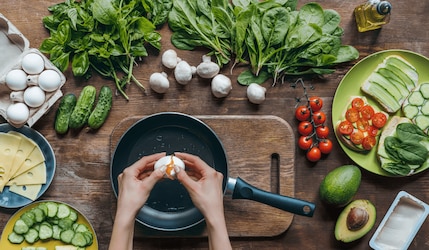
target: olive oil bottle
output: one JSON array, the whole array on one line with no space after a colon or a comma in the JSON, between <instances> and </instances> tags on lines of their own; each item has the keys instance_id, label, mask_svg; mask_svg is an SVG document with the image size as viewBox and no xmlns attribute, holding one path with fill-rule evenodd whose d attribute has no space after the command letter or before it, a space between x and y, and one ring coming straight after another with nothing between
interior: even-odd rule
<instances>
[{"instance_id":1,"label":"olive oil bottle","mask_svg":"<svg viewBox=\"0 0 429 250\"><path fill-rule=\"evenodd\" d=\"M378 29L382 27L382 25L387 24L390 20L391 8L392 8L391 4L387 1L373 0L368 0L367 2L356 7L354 11L355 16L358 30L359 32L363 32Z\"/></svg>"}]
</instances>

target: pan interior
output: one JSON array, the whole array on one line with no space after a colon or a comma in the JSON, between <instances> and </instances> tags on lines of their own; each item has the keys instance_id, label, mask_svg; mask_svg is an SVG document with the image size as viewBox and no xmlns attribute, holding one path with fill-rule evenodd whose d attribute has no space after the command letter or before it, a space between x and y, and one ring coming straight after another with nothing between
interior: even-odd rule
<instances>
[{"instance_id":1,"label":"pan interior","mask_svg":"<svg viewBox=\"0 0 429 250\"><path fill-rule=\"evenodd\" d=\"M200 121L192 117L178 113L161 113L144 118L139 121L130 128L122 137L117 146L112 159L111 172L111 177L114 190L116 195L118 190L117 177L125 168L144 156L159 152L165 152L169 154L176 152L184 152L197 155L208 164L224 174L226 176L227 172L226 165L226 156L222 146L219 140L212 130ZM147 226L163 230L174 230L189 227L203 220L203 216L194 206L186 189L176 180L165 179L157 183L151 193L146 203L137 216L137 220Z\"/></svg>"}]
</instances>

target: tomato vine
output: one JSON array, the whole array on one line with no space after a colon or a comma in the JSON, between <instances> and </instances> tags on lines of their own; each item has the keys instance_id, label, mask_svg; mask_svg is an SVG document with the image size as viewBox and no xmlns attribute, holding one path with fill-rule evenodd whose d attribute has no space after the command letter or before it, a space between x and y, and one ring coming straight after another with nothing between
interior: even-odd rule
<instances>
[{"instance_id":1,"label":"tomato vine","mask_svg":"<svg viewBox=\"0 0 429 250\"><path fill-rule=\"evenodd\" d=\"M308 96L307 88L314 89L312 85L306 86L301 77L291 86L295 88L299 84L303 89L304 94L300 97L296 98L295 111L295 118L299 121L298 128L298 132L300 136L298 143L299 148L306 151L306 158L312 162L316 162L321 159L323 154L329 154L332 150L333 145L331 140L328 137L330 133L329 127L325 125L326 119L326 113L322 110L323 106L323 99L317 96Z\"/></svg>"}]
</instances>

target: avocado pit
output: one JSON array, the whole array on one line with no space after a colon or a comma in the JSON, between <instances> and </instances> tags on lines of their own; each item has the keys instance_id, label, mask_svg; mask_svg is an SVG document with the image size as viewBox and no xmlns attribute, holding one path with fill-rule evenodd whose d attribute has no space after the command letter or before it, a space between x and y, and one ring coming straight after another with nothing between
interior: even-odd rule
<instances>
[{"instance_id":1,"label":"avocado pit","mask_svg":"<svg viewBox=\"0 0 429 250\"><path fill-rule=\"evenodd\" d=\"M347 219L347 228L352 231L356 231L360 229L364 226L365 226L368 221L369 217L369 215L367 211L359 207L353 207L348 214Z\"/></svg>"}]
</instances>

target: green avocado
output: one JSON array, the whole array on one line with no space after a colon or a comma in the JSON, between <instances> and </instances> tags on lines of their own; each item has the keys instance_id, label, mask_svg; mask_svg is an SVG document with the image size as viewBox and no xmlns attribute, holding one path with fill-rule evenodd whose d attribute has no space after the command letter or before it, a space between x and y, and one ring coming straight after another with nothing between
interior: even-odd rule
<instances>
[{"instance_id":1,"label":"green avocado","mask_svg":"<svg viewBox=\"0 0 429 250\"><path fill-rule=\"evenodd\" d=\"M354 241L364 236L371 230L375 223L376 219L376 211L375 206L368 200L364 199L360 199L352 202L342 211L337 220L335 228L335 238L339 241L345 242L346 243Z\"/></svg>"},{"instance_id":2,"label":"green avocado","mask_svg":"<svg viewBox=\"0 0 429 250\"><path fill-rule=\"evenodd\" d=\"M361 179L361 172L358 166L352 165L343 165L329 172L322 181L320 185L319 190L320 199L327 204L338 207L342 207L348 204L352 200L358 189L360 185Z\"/></svg>"}]
</instances>

